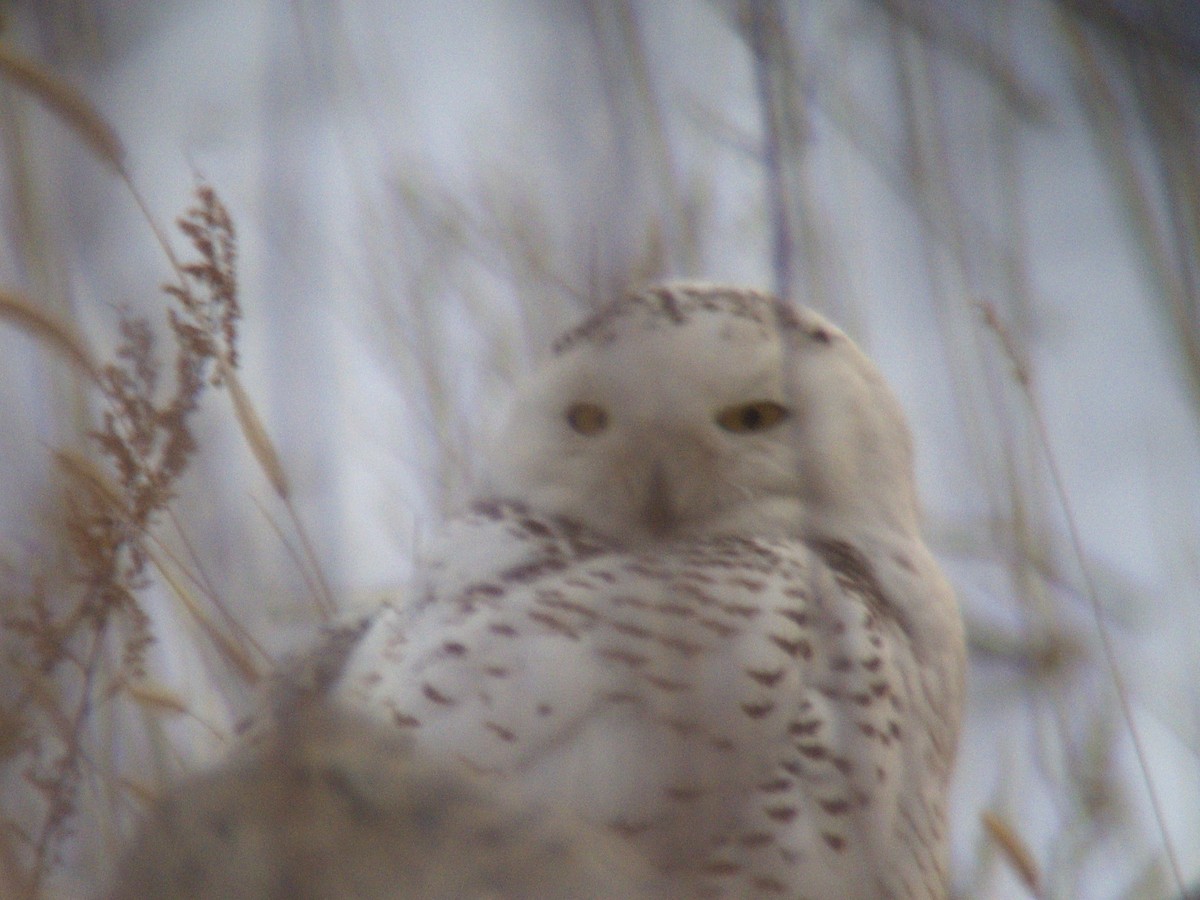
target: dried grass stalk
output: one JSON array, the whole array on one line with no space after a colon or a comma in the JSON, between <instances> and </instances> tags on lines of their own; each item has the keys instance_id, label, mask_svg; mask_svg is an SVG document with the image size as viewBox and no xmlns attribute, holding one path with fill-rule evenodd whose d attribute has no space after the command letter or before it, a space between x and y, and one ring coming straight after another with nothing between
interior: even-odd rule
<instances>
[{"instance_id":1,"label":"dried grass stalk","mask_svg":"<svg viewBox=\"0 0 1200 900\"><path fill-rule=\"evenodd\" d=\"M228 389L239 427L252 452L276 493L282 500L288 500L290 495L290 485L278 454L247 393L241 385L234 369L222 362L220 366L221 380Z\"/></svg>"},{"instance_id":2,"label":"dried grass stalk","mask_svg":"<svg viewBox=\"0 0 1200 900\"><path fill-rule=\"evenodd\" d=\"M70 477L96 494L110 508L117 511L123 509L125 501L121 491L103 468L87 457L74 451L62 449L54 452L54 458L59 467Z\"/></svg>"},{"instance_id":3,"label":"dried grass stalk","mask_svg":"<svg viewBox=\"0 0 1200 900\"><path fill-rule=\"evenodd\" d=\"M58 319L44 310L32 299L11 291L0 290L0 318L30 335L93 378L97 375L97 366L83 339L69 324Z\"/></svg>"},{"instance_id":4,"label":"dried grass stalk","mask_svg":"<svg viewBox=\"0 0 1200 900\"><path fill-rule=\"evenodd\" d=\"M33 61L18 55L0 44L0 77L35 96L71 128L91 151L123 178L126 177L125 150L113 127L97 112L80 92Z\"/></svg>"},{"instance_id":5,"label":"dried grass stalk","mask_svg":"<svg viewBox=\"0 0 1200 900\"><path fill-rule=\"evenodd\" d=\"M986 811L981 814L981 822L988 837L998 848L1012 869L1034 896L1040 892L1040 871L1031 851L1016 830L1000 815L991 811Z\"/></svg>"},{"instance_id":6,"label":"dried grass stalk","mask_svg":"<svg viewBox=\"0 0 1200 900\"><path fill-rule=\"evenodd\" d=\"M173 716L186 714L190 712L189 708L185 700L177 694L164 687L145 682L124 684L124 693L140 705L146 708Z\"/></svg>"},{"instance_id":7,"label":"dried grass stalk","mask_svg":"<svg viewBox=\"0 0 1200 900\"><path fill-rule=\"evenodd\" d=\"M236 640L228 636L219 628L212 621L204 611L201 603L175 575L173 569L150 547L146 552L159 574L175 596L180 599L184 606L227 663L240 675L247 684L255 684L262 678L258 668Z\"/></svg>"}]
</instances>

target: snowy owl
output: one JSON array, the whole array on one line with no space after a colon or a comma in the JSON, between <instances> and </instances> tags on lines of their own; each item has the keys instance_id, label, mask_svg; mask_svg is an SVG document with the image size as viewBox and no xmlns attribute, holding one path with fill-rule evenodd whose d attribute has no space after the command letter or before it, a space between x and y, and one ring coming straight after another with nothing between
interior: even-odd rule
<instances>
[{"instance_id":1,"label":"snowy owl","mask_svg":"<svg viewBox=\"0 0 1200 900\"><path fill-rule=\"evenodd\" d=\"M410 601L378 612L350 654L332 693L440 754L513 786L527 798L565 807L632 843L685 897L940 898L948 894L946 795L956 750L964 695L964 638L955 598L920 535L910 437L899 405L874 366L846 335L817 314L743 288L670 283L619 299L558 339L549 358L518 391L491 452L480 497L425 551Z\"/></svg>"}]
</instances>

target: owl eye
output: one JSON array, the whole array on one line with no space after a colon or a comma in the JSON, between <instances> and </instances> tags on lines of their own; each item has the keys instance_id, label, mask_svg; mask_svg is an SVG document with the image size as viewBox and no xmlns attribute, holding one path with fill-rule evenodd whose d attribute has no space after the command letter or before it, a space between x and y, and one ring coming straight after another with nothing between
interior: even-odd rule
<instances>
[{"instance_id":1,"label":"owl eye","mask_svg":"<svg viewBox=\"0 0 1200 900\"><path fill-rule=\"evenodd\" d=\"M720 411L716 417L717 424L725 430L736 433L744 433L764 431L777 425L787 417L789 410L781 404L771 401L756 401L750 403L735 405Z\"/></svg>"},{"instance_id":2,"label":"owl eye","mask_svg":"<svg viewBox=\"0 0 1200 900\"><path fill-rule=\"evenodd\" d=\"M604 430L608 424L608 413L603 407L597 404L585 402L571 404L566 411L566 419L570 427L578 433L587 436L595 435Z\"/></svg>"}]
</instances>

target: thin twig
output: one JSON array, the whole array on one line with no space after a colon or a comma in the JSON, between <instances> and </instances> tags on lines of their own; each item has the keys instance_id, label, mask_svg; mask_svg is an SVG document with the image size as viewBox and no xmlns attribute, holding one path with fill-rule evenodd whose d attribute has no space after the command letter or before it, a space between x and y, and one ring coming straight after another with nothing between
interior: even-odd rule
<instances>
[{"instance_id":1,"label":"thin twig","mask_svg":"<svg viewBox=\"0 0 1200 900\"><path fill-rule=\"evenodd\" d=\"M295 508L292 498L288 496L283 502L293 527L300 541L306 560L318 587L317 596L319 608L326 620L330 619L336 612L337 607L332 590L325 577L314 547L304 526Z\"/></svg>"},{"instance_id":2,"label":"thin twig","mask_svg":"<svg viewBox=\"0 0 1200 900\"><path fill-rule=\"evenodd\" d=\"M310 567L306 561L309 551L302 549L297 549L274 518L269 513L258 498L252 495L251 499L304 579L307 592L317 611L327 621L334 609L327 586Z\"/></svg>"}]
</instances>

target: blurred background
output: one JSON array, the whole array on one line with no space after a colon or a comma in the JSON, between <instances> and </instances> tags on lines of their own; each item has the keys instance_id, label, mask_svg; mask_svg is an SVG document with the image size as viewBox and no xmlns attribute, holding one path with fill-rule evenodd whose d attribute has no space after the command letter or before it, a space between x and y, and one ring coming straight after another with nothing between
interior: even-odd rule
<instances>
[{"instance_id":1,"label":"blurred background","mask_svg":"<svg viewBox=\"0 0 1200 900\"><path fill-rule=\"evenodd\" d=\"M914 426L929 540L960 591L972 652L970 707L952 808L957 897L1174 898L1200 886L1200 6L1191 0L495 0L311 2L307 0L32 0L0 3L0 292L0 617L0 895L75 896L107 875L114 852L161 785L221 758L271 661L302 644L330 613L403 588L414 550L467 495L486 416L557 332L589 306L656 277L689 277L766 287L833 316L875 357L897 390ZM154 391L171 396L176 351L161 285L177 278L155 227L187 262L196 252L175 226L203 181L227 207L237 238L238 378L276 452L288 486L228 390L206 392L187 426L196 451L138 528L124 530L105 567L79 558L100 521L77 468L119 475L95 438L111 399L63 345L118 361L124 320L146 319L163 370ZM71 98L78 90L121 140L123 156Z\"/></svg>"}]
</instances>

